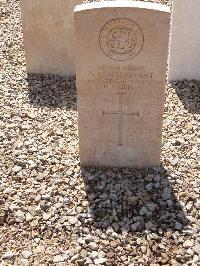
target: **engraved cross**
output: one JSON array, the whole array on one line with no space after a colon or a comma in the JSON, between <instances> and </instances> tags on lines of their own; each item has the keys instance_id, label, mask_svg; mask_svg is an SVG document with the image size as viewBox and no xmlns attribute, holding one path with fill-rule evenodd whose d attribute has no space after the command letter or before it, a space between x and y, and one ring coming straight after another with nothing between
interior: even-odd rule
<instances>
[{"instance_id":1,"label":"engraved cross","mask_svg":"<svg viewBox=\"0 0 200 266\"><path fill-rule=\"evenodd\" d=\"M123 111L123 97L124 93L117 93L117 94L119 97L119 108L117 112L105 112L102 108L102 115L118 115L118 146L123 146L123 116L127 116L128 114L128 116L132 115L133 116L138 116L139 118L139 112L131 113L127 113Z\"/></svg>"}]
</instances>

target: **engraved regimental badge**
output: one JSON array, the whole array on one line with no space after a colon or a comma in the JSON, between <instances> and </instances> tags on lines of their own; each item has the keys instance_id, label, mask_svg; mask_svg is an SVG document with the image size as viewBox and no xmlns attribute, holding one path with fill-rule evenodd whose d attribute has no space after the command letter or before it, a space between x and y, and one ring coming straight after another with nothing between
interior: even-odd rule
<instances>
[{"instance_id":1,"label":"engraved regimental badge","mask_svg":"<svg viewBox=\"0 0 200 266\"><path fill-rule=\"evenodd\" d=\"M123 61L131 59L135 57L139 54L143 47L144 41L144 35L142 30L137 23L129 19L125 18L118 18L108 21L102 28L100 33L99 40L101 48L106 55L112 59L120 61Z\"/></svg>"}]
</instances>

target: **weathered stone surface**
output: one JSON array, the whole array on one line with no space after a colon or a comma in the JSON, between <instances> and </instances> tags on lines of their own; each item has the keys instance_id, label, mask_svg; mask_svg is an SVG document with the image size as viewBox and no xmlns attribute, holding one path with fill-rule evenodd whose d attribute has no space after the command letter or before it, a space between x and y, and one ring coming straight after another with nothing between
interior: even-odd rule
<instances>
[{"instance_id":1,"label":"weathered stone surface","mask_svg":"<svg viewBox=\"0 0 200 266\"><path fill-rule=\"evenodd\" d=\"M18 265L22 266L33 265L94 265L94 259L107 258L103 265L131 266L136 265L198 265L200 260L199 233L200 220L199 215L200 206L199 195L199 174L200 170L199 153L199 127L200 115L198 101L198 93L200 86L200 82L195 81L175 83L176 87L168 84L166 91L163 134L164 142L162 149L162 167L150 168L144 170L130 169L97 169L92 167L84 170L80 167L78 158L79 152L78 147L76 99L75 82L49 75L31 75L33 90L30 103L30 90L27 82L23 47L22 40L19 1L9 0L4 3L1 10L2 50L0 54L0 64L2 68L0 102L1 119L0 124L0 224L3 216L3 223L0 227L0 260L2 265ZM158 206L152 216L140 216L139 211L144 206L148 208L150 202ZM172 186L172 197L173 205L168 207L169 200L162 199L164 188ZM20 224L15 220L17 210L21 210L26 218ZM22 253L25 249L34 252L28 259L24 259ZM95 242L98 246L98 251L91 250L88 246L89 242ZM67 219L72 216L78 219L77 224L70 224ZM183 243L190 240L194 243L193 247L183 247ZM44 212L51 213L52 217L47 221L43 219ZM15 165L23 167L19 172L12 172ZM184 223L183 212L190 221L188 225ZM38 166L34 169L30 168L30 160ZM61 256L60 259L65 261L54 262L55 256ZM171 164L176 157L180 158L177 164ZM131 228L128 234L124 231L124 226ZM182 230L177 231L177 224L182 226ZM21 130L22 125L26 126L27 130ZM144 255L142 247L147 247ZM31 219L26 220L27 214ZM50 195L50 200L45 195ZM179 209L180 203L183 210Z\"/></svg>"},{"instance_id":2,"label":"weathered stone surface","mask_svg":"<svg viewBox=\"0 0 200 266\"><path fill-rule=\"evenodd\" d=\"M46 74L50 73L70 77L75 75L74 52L74 29L73 10L76 4L83 2L80 0L56 0L58 1L50 0L21 0L21 6L23 30L24 41L26 56L27 71L31 73L41 73Z\"/></svg>"},{"instance_id":3,"label":"weathered stone surface","mask_svg":"<svg viewBox=\"0 0 200 266\"><path fill-rule=\"evenodd\" d=\"M169 27L169 11L168 7L157 4L127 1L91 3L77 6L75 10L77 69L77 79L79 122L80 154L81 164L86 165L123 167L139 167L159 165L160 159L164 95L164 89L166 74Z\"/></svg>"},{"instance_id":4,"label":"weathered stone surface","mask_svg":"<svg viewBox=\"0 0 200 266\"><path fill-rule=\"evenodd\" d=\"M177 0L173 0L172 24L171 35L170 47L169 68L169 72L168 77L169 81L181 80L188 79L200 79L200 67L199 52L200 36L199 32L200 18L200 0L187 0L183 1Z\"/></svg>"}]
</instances>

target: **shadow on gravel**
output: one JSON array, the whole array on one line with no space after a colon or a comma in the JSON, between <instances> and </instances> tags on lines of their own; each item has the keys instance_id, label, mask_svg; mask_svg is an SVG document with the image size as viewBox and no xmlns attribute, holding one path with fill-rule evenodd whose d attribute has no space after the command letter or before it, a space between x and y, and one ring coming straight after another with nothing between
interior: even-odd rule
<instances>
[{"instance_id":1,"label":"shadow on gravel","mask_svg":"<svg viewBox=\"0 0 200 266\"><path fill-rule=\"evenodd\" d=\"M29 99L31 104L35 106L42 106L52 108L64 108L68 109L77 110L77 104L76 87L74 79L70 80L64 78L57 75L48 74L27 74L27 78L29 94Z\"/></svg>"},{"instance_id":2,"label":"shadow on gravel","mask_svg":"<svg viewBox=\"0 0 200 266\"><path fill-rule=\"evenodd\" d=\"M158 230L169 231L182 231L188 224L186 217L174 193L170 184L174 180L163 167L157 167L143 170L131 169L104 169L82 168L82 175L84 179L86 192L88 197L90 213L88 217L82 217L84 223L91 223L92 226L104 230L112 227L114 231L120 233L126 231L130 233L139 232L146 230L149 232L157 232Z\"/></svg>"},{"instance_id":3,"label":"shadow on gravel","mask_svg":"<svg viewBox=\"0 0 200 266\"><path fill-rule=\"evenodd\" d=\"M200 112L200 81L195 80L189 81L185 81L187 80L183 81L179 81L171 83L172 87L175 89L178 96L181 101L185 107L190 113L199 114Z\"/></svg>"}]
</instances>

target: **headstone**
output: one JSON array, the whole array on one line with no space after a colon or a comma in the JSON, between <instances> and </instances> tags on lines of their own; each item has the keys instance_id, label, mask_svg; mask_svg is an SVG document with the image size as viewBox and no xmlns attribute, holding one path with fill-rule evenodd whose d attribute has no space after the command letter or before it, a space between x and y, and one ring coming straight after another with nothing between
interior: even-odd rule
<instances>
[{"instance_id":1,"label":"headstone","mask_svg":"<svg viewBox=\"0 0 200 266\"><path fill-rule=\"evenodd\" d=\"M75 14L76 58L79 125L80 153L81 164L91 166L120 167L140 167L155 166L160 164L161 143L164 97L168 50L168 42L170 13L168 7L158 4L130 1L106 1L104 2L83 4L76 7Z\"/></svg>"},{"instance_id":2,"label":"headstone","mask_svg":"<svg viewBox=\"0 0 200 266\"><path fill-rule=\"evenodd\" d=\"M171 81L187 79L189 80L194 79L200 79L200 36L199 32L200 20L200 0L183 0L185 1L177 0L173 0L172 24L171 31L170 52L169 69L168 80Z\"/></svg>"},{"instance_id":3,"label":"headstone","mask_svg":"<svg viewBox=\"0 0 200 266\"><path fill-rule=\"evenodd\" d=\"M27 72L32 73L53 74L57 74L63 76L70 77L75 75L74 50L74 8L76 4L80 4L82 0L20 0L21 4L22 23L23 29L23 35L25 48L26 58Z\"/></svg>"}]
</instances>

